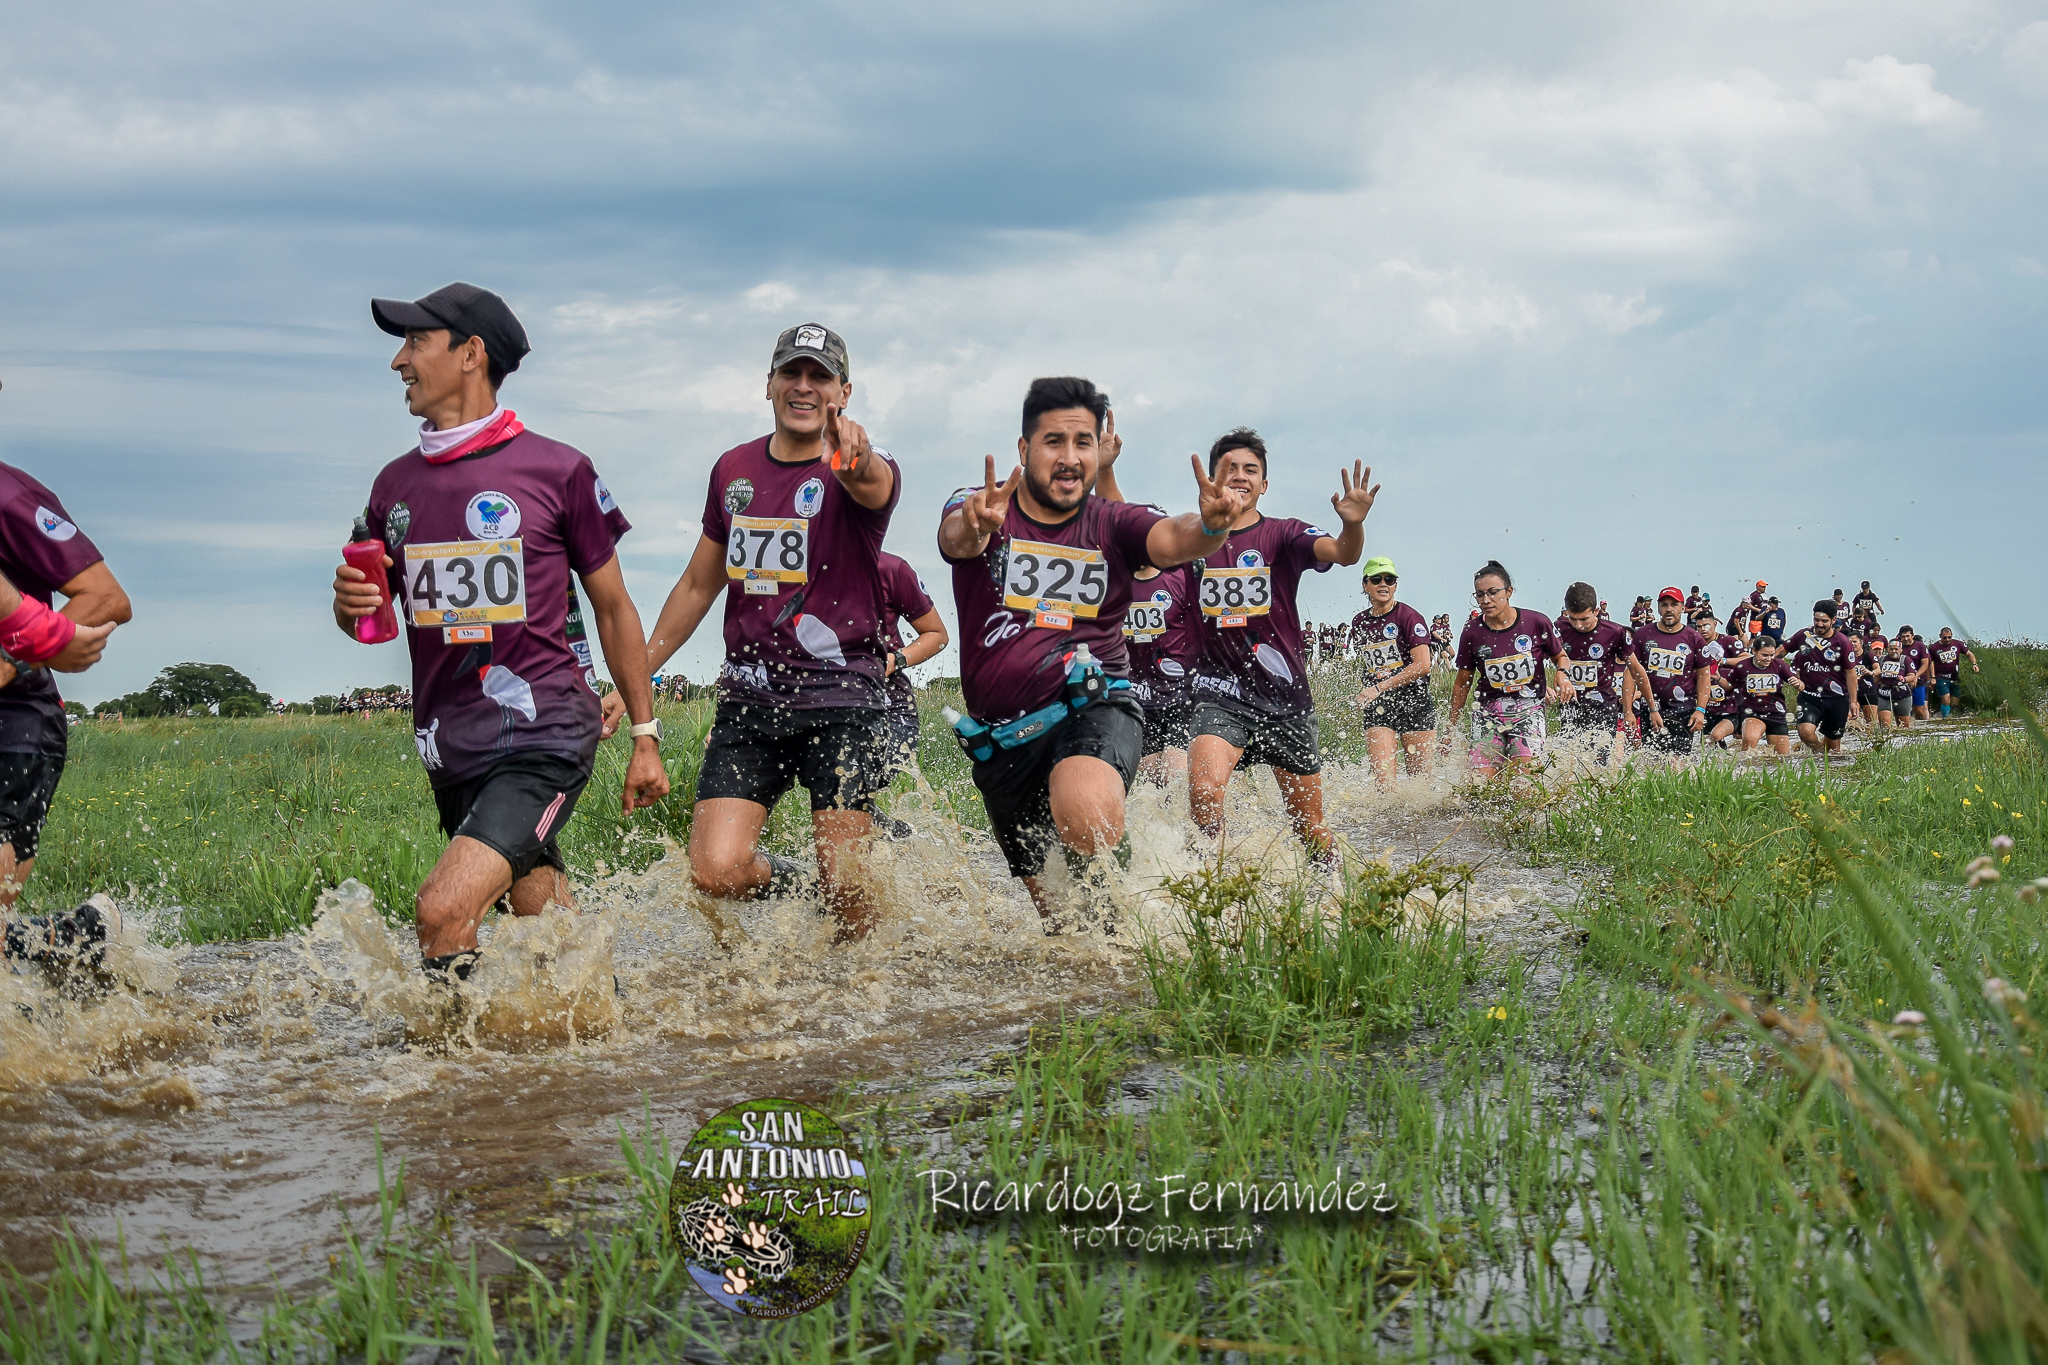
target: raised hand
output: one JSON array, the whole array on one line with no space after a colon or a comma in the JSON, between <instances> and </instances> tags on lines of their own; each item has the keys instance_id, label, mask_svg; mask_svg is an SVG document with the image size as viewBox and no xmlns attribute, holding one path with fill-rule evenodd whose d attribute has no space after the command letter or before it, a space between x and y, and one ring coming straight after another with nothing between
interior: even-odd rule
<instances>
[{"instance_id":1,"label":"raised hand","mask_svg":"<svg viewBox=\"0 0 2048 1365\"><path fill-rule=\"evenodd\" d=\"M379 608L381 597L378 586L372 582L358 569L344 563L337 567L333 588L337 613L353 618L360 618L374 614ZM382 557L383 566L389 570L393 562L388 554Z\"/></svg>"},{"instance_id":2,"label":"raised hand","mask_svg":"<svg viewBox=\"0 0 2048 1365\"><path fill-rule=\"evenodd\" d=\"M1199 513L1203 527L1229 527L1245 509L1250 495L1244 490L1227 487L1210 477L1199 454L1191 454L1191 463L1197 485Z\"/></svg>"},{"instance_id":3,"label":"raised hand","mask_svg":"<svg viewBox=\"0 0 2048 1365\"><path fill-rule=\"evenodd\" d=\"M831 452L831 468L844 479L859 472L861 460L872 452L871 442L863 426L843 413L837 406L829 405L823 434L825 443Z\"/></svg>"},{"instance_id":4,"label":"raised hand","mask_svg":"<svg viewBox=\"0 0 2048 1365\"><path fill-rule=\"evenodd\" d=\"M970 530L980 537L992 536L1000 530L1007 515L1010 501L1021 481L1023 471L1021 463L1014 469L1005 483L998 487L995 481L995 461L993 455L985 457L985 487L971 492L962 508L963 516Z\"/></svg>"},{"instance_id":5,"label":"raised hand","mask_svg":"<svg viewBox=\"0 0 2048 1365\"><path fill-rule=\"evenodd\" d=\"M1354 461L1354 471L1339 471L1343 490L1332 498L1332 505L1341 521L1347 524L1358 524L1365 520L1380 490L1380 485L1367 486L1372 471L1360 461Z\"/></svg>"},{"instance_id":6,"label":"raised hand","mask_svg":"<svg viewBox=\"0 0 2048 1365\"><path fill-rule=\"evenodd\" d=\"M1108 409L1105 415L1105 428L1098 445L1098 470L1104 474L1112 469L1122 449L1122 438L1117 434L1113 409Z\"/></svg>"}]
</instances>

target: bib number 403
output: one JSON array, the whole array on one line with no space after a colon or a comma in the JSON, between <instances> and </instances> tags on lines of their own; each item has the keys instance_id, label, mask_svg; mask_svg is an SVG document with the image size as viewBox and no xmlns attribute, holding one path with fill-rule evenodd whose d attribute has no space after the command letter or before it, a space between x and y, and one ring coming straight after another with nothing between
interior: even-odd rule
<instances>
[{"instance_id":1,"label":"bib number 403","mask_svg":"<svg viewBox=\"0 0 2048 1365\"><path fill-rule=\"evenodd\" d=\"M493 542L452 542L406 545L405 550L405 576L407 604L415 627L522 622L527 619L522 540L513 539Z\"/></svg>"}]
</instances>

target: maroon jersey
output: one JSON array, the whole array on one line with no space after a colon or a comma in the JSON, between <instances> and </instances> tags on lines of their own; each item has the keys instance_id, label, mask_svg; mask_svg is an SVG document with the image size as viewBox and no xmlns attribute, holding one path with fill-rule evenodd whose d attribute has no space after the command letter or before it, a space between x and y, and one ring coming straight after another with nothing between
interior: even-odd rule
<instances>
[{"instance_id":1,"label":"maroon jersey","mask_svg":"<svg viewBox=\"0 0 2048 1365\"><path fill-rule=\"evenodd\" d=\"M1858 665L1860 651L1848 635L1836 630L1825 634L1802 628L1787 641L1786 658L1797 675L1804 691L1848 696L1847 682L1850 670Z\"/></svg>"},{"instance_id":2,"label":"maroon jersey","mask_svg":"<svg viewBox=\"0 0 2048 1365\"><path fill-rule=\"evenodd\" d=\"M1461 634L1456 657L1457 670L1474 672L1481 697L1541 699L1548 695L1544 663L1558 654L1561 648L1551 620L1539 612L1517 609L1514 621L1504 630L1493 630L1482 617L1468 622Z\"/></svg>"},{"instance_id":3,"label":"maroon jersey","mask_svg":"<svg viewBox=\"0 0 2048 1365\"><path fill-rule=\"evenodd\" d=\"M902 646L901 625L929 614L934 606L927 589L914 569L899 556L884 552L879 558L883 581L883 612L881 624L881 641L884 658ZM892 706L915 703L914 688L906 671L896 671L887 677L885 684Z\"/></svg>"},{"instance_id":4,"label":"maroon jersey","mask_svg":"<svg viewBox=\"0 0 2048 1365\"><path fill-rule=\"evenodd\" d=\"M1930 655L1933 661L1933 676L1943 678L1952 678L1960 675L1960 660L1965 656L1966 647L1963 641L1953 638L1946 640L1937 639L1930 647Z\"/></svg>"},{"instance_id":5,"label":"maroon jersey","mask_svg":"<svg viewBox=\"0 0 2048 1365\"><path fill-rule=\"evenodd\" d=\"M1917 676L1921 668L1930 656L1928 649L1924 642L1917 639L1902 648L1902 656L1905 662L1905 675L1910 678Z\"/></svg>"},{"instance_id":6,"label":"maroon jersey","mask_svg":"<svg viewBox=\"0 0 2048 1365\"><path fill-rule=\"evenodd\" d=\"M1724 671L1723 680L1742 716L1771 720L1785 720L1787 712L1782 689L1793 677L1793 670L1782 656L1767 664L1754 658L1744 660Z\"/></svg>"},{"instance_id":7,"label":"maroon jersey","mask_svg":"<svg viewBox=\"0 0 2048 1365\"><path fill-rule=\"evenodd\" d=\"M1677 631L1665 632L1660 625L1653 624L1635 632L1633 649L1648 674L1653 696L1663 707L1677 706L1690 711L1696 704L1694 673L1708 662L1703 654L1708 643L1698 631L1689 626L1681 626Z\"/></svg>"},{"instance_id":8,"label":"maroon jersey","mask_svg":"<svg viewBox=\"0 0 2048 1365\"><path fill-rule=\"evenodd\" d=\"M548 753L588 765L599 737L599 701L569 638L573 574L592 574L615 558L617 541L631 528L586 455L527 430L504 443L449 462L430 465L416 449L386 465L374 482L366 515L372 534L383 540L391 557L394 604L402 609L413 666L415 746L434 787L467 781L515 751Z\"/></svg>"},{"instance_id":9,"label":"maroon jersey","mask_svg":"<svg viewBox=\"0 0 2048 1365\"><path fill-rule=\"evenodd\" d=\"M1201 615L1202 655L1194 690L1195 700L1212 701L1233 710L1277 717L1303 716L1313 710L1297 608L1298 584L1303 573L1327 571L1329 565L1316 559L1315 543L1329 533L1301 520L1263 517L1250 527L1232 531L1221 549L1196 564L1198 609Z\"/></svg>"},{"instance_id":10,"label":"maroon jersey","mask_svg":"<svg viewBox=\"0 0 2048 1365\"><path fill-rule=\"evenodd\" d=\"M1133 597L1124 617L1123 633L1128 651L1133 694L1147 711L1171 709L1185 705L1201 647L1201 619L1195 601L1194 577L1186 565L1132 584Z\"/></svg>"},{"instance_id":11,"label":"maroon jersey","mask_svg":"<svg viewBox=\"0 0 2048 1365\"><path fill-rule=\"evenodd\" d=\"M1382 682L1393 677L1409 664L1411 651L1416 647L1431 645L1429 627L1420 614L1397 600L1384 615L1375 615L1369 608L1355 615L1349 626L1349 647L1361 660L1362 678L1367 683Z\"/></svg>"},{"instance_id":12,"label":"maroon jersey","mask_svg":"<svg viewBox=\"0 0 2048 1365\"><path fill-rule=\"evenodd\" d=\"M880 559L883 537L901 494L900 472L882 509L868 509L847 492L822 458L788 464L770 458L768 436L725 451L713 466L702 523L703 535L724 546L728 585L724 621L725 658L719 676L720 698L761 702L784 708L879 707L884 704L881 627L885 597Z\"/></svg>"},{"instance_id":13,"label":"maroon jersey","mask_svg":"<svg viewBox=\"0 0 2048 1365\"><path fill-rule=\"evenodd\" d=\"M1710 664L1707 707L1709 716L1717 719L1736 716L1740 710L1740 697L1728 684L1727 675L1736 662L1748 656L1747 644L1733 634L1724 634L1709 640L1702 652Z\"/></svg>"},{"instance_id":14,"label":"maroon jersey","mask_svg":"<svg viewBox=\"0 0 2048 1365\"><path fill-rule=\"evenodd\" d=\"M980 556L962 561L949 557L961 634L963 691L969 714L993 725L1045 707L1063 695L1066 673L1060 661L1083 643L1111 676L1128 677L1129 662L1122 627L1136 584L1131 571L1148 565L1147 536L1163 514L1139 504L1106 501L1090 493L1075 516L1054 526L1032 520L1013 497L1004 524ZM972 490L961 489L947 502L946 514L962 504Z\"/></svg>"},{"instance_id":15,"label":"maroon jersey","mask_svg":"<svg viewBox=\"0 0 2048 1365\"><path fill-rule=\"evenodd\" d=\"M1593 704L1618 705L1622 695L1623 678L1632 649L1632 631L1610 620L1600 620L1591 632L1581 632L1567 620L1558 620L1553 627L1566 656L1565 672L1579 692L1580 700Z\"/></svg>"},{"instance_id":16,"label":"maroon jersey","mask_svg":"<svg viewBox=\"0 0 2048 1365\"><path fill-rule=\"evenodd\" d=\"M56 495L28 473L10 465L0 464L0 569L23 595L52 607L54 591L103 558L92 541L77 527ZM49 669L40 667L20 675L0 691L0 752L61 756L66 752L68 727L58 686Z\"/></svg>"}]
</instances>

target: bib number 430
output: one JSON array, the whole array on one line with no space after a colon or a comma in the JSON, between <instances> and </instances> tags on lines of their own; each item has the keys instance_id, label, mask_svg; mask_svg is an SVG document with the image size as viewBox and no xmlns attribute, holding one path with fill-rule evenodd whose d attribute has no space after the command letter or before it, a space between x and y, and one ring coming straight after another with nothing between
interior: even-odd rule
<instances>
[{"instance_id":1,"label":"bib number 430","mask_svg":"<svg viewBox=\"0 0 2048 1365\"><path fill-rule=\"evenodd\" d=\"M491 542L455 542L408 544L405 548L405 576L407 604L415 627L522 622L527 619L522 540L515 539Z\"/></svg>"}]
</instances>

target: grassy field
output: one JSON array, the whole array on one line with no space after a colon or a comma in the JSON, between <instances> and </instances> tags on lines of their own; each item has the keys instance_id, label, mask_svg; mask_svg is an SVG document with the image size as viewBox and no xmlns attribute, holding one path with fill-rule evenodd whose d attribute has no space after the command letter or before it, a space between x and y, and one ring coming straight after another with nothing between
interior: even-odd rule
<instances>
[{"instance_id":1,"label":"grassy field","mask_svg":"<svg viewBox=\"0 0 2048 1365\"><path fill-rule=\"evenodd\" d=\"M1583 894L1547 936L1487 948L1452 915L1419 923L1402 907L1424 885L1453 908L1468 871L1436 864L1355 874L1332 914L1314 914L1300 891L1221 870L1174 884L1191 951L1146 953L1150 1009L1047 1025L942 1109L915 1097L848 1092L835 1107L860 1132L876 1183L875 1237L847 1295L784 1324L736 1322L700 1300L660 1232L667 1163L658 1137L622 1134L622 1170L640 1205L624 1226L593 1229L573 1265L485 1279L437 1223L408 1224L395 1197L338 1261L326 1288L231 1324L189 1264L136 1266L75 1246L53 1278L0 1291L0 1350L13 1360L399 1359L428 1341L470 1360L968 1361L1307 1360L2022 1361L2048 1356L2048 1048L2027 999L2042 999L2048 906L2031 879L2048 871L2036 826L2048 816L2048 748L2016 732L1880 750L1832 767L1633 773L1607 782L1475 799L1530 857L1566 864ZM1154 1207L1125 1213L1140 1246L1110 1246L1107 1213L995 1214L932 1207L933 1166L1005 1180L1137 1183ZM926 745L926 774L968 807L945 749ZM341 795L309 785L291 798L308 821ZM1189 1207L1200 1182L1233 1187L1223 1209ZM1246 1212L1248 1183L1288 1203ZM578 859L609 839L594 819ZM263 771L253 742L236 771Z\"/></svg>"}]
</instances>

